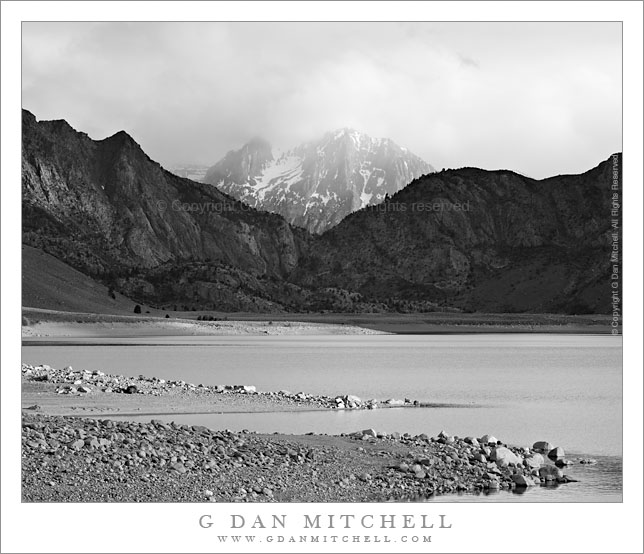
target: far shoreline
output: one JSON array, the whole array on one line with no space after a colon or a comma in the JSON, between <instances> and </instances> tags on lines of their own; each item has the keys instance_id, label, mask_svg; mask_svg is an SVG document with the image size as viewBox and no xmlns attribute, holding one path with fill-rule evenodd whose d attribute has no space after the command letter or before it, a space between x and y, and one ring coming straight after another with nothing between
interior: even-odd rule
<instances>
[{"instance_id":1,"label":"far shoreline","mask_svg":"<svg viewBox=\"0 0 644 554\"><path fill-rule=\"evenodd\" d=\"M170 312L167 317L156 314L135 315L70 312L24 307L22 311L23 319L23 340L35 337L114 337L120 332L129 337L140 336L246 335L251 336L274 335L358 335L369 334L422 335L513 334L611 335L611 315L509 314L469 314L441 312L406 314L282 313L278 314L195 312ZM197 320L200 316L209 320Z\"/></svg>"}]
</instances>

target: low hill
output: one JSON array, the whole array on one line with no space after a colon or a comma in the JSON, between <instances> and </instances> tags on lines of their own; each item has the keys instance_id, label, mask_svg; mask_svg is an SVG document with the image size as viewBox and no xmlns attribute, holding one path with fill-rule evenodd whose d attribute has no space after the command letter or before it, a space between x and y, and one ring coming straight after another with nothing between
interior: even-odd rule
<instances>
[{"instance_id":1,"label":"low hill","mask_svg":"<svg viewBox=\"0 0 644 554\"><path fill-rule=\"evenodd\" d=\"M22 246L22 305L26 307L38 308L71 312L87 312L103 314L132 314L135 305L133 301L115 292L113 299L108 288L43 251L27 246Z\"/></svg>"}]
</instances>

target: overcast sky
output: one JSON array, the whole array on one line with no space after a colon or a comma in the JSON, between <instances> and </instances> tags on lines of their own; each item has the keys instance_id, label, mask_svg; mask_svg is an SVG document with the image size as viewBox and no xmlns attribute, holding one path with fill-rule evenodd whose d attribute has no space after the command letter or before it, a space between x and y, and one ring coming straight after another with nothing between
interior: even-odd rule
<instances>
[{"instance_id":1,"label":"overcast sky","mask_svg":"<svg viewBox=\"0 0 644 554\"><path fill-rule=\"evenodd\" d=\"M151 157L167 167L182 163L212 164L254 136L262 136L276 146L286 149L340 127L351 127L375 137L389 137L438 168L472 166L490 169L509 168L536 178L588 170L621 148L621 25L615 23L67 23L23 23L23 106L41 119L64 119L96 140L126 129Z\"/></svg>"}]
</instances>

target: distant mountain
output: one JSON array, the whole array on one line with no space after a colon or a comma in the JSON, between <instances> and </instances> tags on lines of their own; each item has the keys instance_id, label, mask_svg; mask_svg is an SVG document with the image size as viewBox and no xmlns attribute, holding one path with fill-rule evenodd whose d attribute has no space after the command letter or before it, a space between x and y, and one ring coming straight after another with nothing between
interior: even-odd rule
<instances>
[{"instance_id":1,"label":"distant mountain","mask_svg":"<svg viewBox=\"0 0 644 554\"><path fill-rule=\"evenodd\" d=\"M22 173L22 243L50 255L126 297L159 309L277 312L323 311L352 312L396 311L413 312L444 310L472 312L611 313L611 208L612 158L581 175L563 175L536 181L507 170L491 171L467 168L425 174L377 205L360 208L320 236L292 226L279 215L255 210L211 186L175 176L150 159L127 133L121 132L98 142L73 129L64 121L40 121L23 111ZM81 285L85 304L96 289L102 309L108 309L106 291L61 266L53 272L36 270L40 259L46 265L51 258L30 250L22 270L27 301L71 307L74 283ZM271 160L270 146L256 139L245 151L228 154L239 172L230 177L254 173ZM50 286L59 274L67 285ZM55 298L63 288L65 297Z\"/></svg>"},{"instance_id":2,"label":"distant mountain","mask_svg":"<svg viewBox=\"0 0 644 554\"><path fill-rule=\"evenodd\" d=\"M434 171L433 167L415 155L388 139L375 139L351 129L344 128L327 134L319 141L307 143L282 153L274 151L269 143L262 139L255 138L238 150L229 152L225 157L207 171L203 181L214 185L224 192L258 209L280 214L293 225L305 228L313 233L321 233L337 224L349 214L370 205L382 202L386 195L392 195L420 176Z\"/></svg>"},{"instance_id":3,"label":"distant mountain","mask_svg":"<svg viewBox=\"0 0 644 554\"><path fill-rule=\"evenodd\" d=\"M209 168L210 167L197 164L177 164L166 169L177 176L190 179L198 182L202 182Z\"/></svg>"}]
</instances>

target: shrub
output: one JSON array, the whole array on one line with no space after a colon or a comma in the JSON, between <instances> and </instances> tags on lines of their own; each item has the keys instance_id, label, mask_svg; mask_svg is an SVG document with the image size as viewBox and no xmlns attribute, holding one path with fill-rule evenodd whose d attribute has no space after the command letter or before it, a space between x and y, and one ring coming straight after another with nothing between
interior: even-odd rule
<instances>
[{"instance_id":1,"label":"shrub","mask_svg":"<svg viewBox=\"0 0 644 554\"><path fill-rule=\"evenodd\" d=\"M165 314L165 318L169 318L170 317L169 314Z\"/></svg>"},{"instance_id":2,"label":"shrub","mask_svg":"<svg viewBox=\"0 0 644 554\"><path fill-rule=\"evenodd\" d=\"M22 316L22 326L30 326L31 324L30 320L24 316Z\"/></svg>"},{"instance_id":3,"label":"shrub","mask_svg":"<svg viewBox=\"0 0 644 554\"><path fill-rule=\"evenodd\" d=\"M137 304L134 308L134 313L136 314L140 314L141 312L141 306Z\"/></svg>"}]
</instances>

